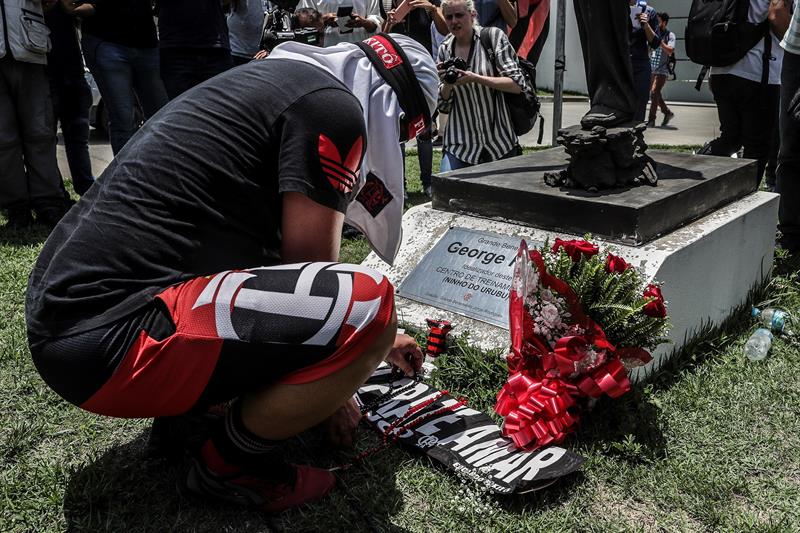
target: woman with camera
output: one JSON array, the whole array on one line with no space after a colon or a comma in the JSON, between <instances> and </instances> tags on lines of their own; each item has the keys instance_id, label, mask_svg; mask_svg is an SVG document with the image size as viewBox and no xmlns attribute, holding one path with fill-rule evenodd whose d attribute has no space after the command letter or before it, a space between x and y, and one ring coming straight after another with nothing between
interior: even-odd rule
<instances>
[{"instance_id":1,"label":"woman with camera","mask_svg":"<svg viewBox=\"0 0 800 533\"><path fill-rule=\"evenodd\" d=\"M476 14L472 0L442 0L442 9L450 34L440 46L437 59L440 77L439 111L449 114L443 138L443 155L440 171L448 171L518 155L521 151L502 92L516 94L531 90L518 66L516 54L504 32L496 28L482 30L489 33L494 65L487 50L482 46L480 36L481 28L474 23Z\"/></svg>"}]
</instances>

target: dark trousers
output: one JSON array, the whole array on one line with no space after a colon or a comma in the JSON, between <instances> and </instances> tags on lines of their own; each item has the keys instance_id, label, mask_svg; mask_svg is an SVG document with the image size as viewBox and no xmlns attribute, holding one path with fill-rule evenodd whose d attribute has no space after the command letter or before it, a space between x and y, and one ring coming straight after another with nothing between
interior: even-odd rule
<instances>
[{"instance_id":1,"label":"dark trousers","mask_svg":"<svg viewBox=\"0 0 800 533\"><path fill-rule=\"evenodd\" d=\"M136 101L140 104L146 119L155 114L167 101L167 95L160 77L158 52L156 48L137 48L124 46L100 39L85 32L82 37L82 48L85 60L99 88L109 119L109 137L113 153L118 154L139 126L134 123Z\"/></svg>"},{"instance_id":2,"label":"dark trousers","mask_svg":"<svg viewBox=\"0 0 800 533\"><path fill-rule=\"evenodd\" d=\"M634 85L636 97L636 108L633 119L642 123L645 119L646 110L650 94L650 84L652 73L651 66L648 60L633 62L632 64L634 80Z\"/></svg>"},{"instance_id":3,"label":"dark trousers","mask_svg":"<svg viewBox=\"0 0 800 533\"><path fill-rule=\"evenodd\" d=\"M50 83L55 116L61 127L69 169L74 188L77 193L82 195L87 191L94 181L88 147L89 133L89 114L92 100L91 90L83 76L61 78L51 78Z\"/></svg>"},{"instance_id":4,"label":"dark trousers","mask_svg":"<svg viewBox=\"0 0 800 533\"><path fill-rule=\"evenodd\" d=\"M783 60L780 91L780 135L781 139L778 160L776 191L780 194L779 227L788 245L795 248L800 247L800 55L785 52Z\"/></svg>"},{"instance_id":5,"label":"dark trousers","mask_svg":"<svg viewBox=\"0 0 800 533\"><path fill-rule=\"evenodd\" d=\"M220 48L161 48L160 53L160 72L170 100L175 98L184 92L197 85L233 67L233 61L229 50Z\"/></svg>"},{"instance_id":6,"label":"dark trousers","mask_svg":"<svg viewBox=\"0 0 800 533\"><path fill-rule=\"evenodd\" d=\"M628 22L629 14L629 4L621 0L574 0L574 4L583 54L587 84L592 108L602 106L633 115L637 108L637 99L634 87L634 76L630 59Z\"/></svg>"},{"instance_id":7,"label":"dark trousers","mask_svg":"<svg viewBox=\"0 0 800 533\"><path fill-rule=\"evenodd\" d=\"M15 209L33 208L38 211L49 208L63 206L64 192L56 157L56 137L54 131L54 119L49 85L44 65L21 62L7 56L0 59L0 207Z\"/></svg>"},{"instance_id":8,"label":"dark trousers","mask_svg":"<svg viewBox=\"0 0 800 533\"><path fill-rule=\"evenodd\" d=\"M702 151L707 155L730 156L743 148L743 157L758 160L756 187L760 182L769 158L773 132L777 124L779 107L780 87L776 85L769 85L765 88L761 83L728 74L711 75L710 86L717 106L720 125L720 136L708 143Z\"/></svg>"},{"instance_id":9,"label":"dark trousers","mask_svg":"<svg viewBox=\"0 0 800 533\"><path fill-rule=\"evenodd\" d=\"M430 129L426 129L423 133L419 134L416 139L417 143L418 159L420 171L420 178L423 188L430 186L431 184L433 153L433 149L431 133ZM403 153L404 169L404 177L405 175L405 151L406 143L401 143L401 148Z\"/></svg>"}]
</instances>

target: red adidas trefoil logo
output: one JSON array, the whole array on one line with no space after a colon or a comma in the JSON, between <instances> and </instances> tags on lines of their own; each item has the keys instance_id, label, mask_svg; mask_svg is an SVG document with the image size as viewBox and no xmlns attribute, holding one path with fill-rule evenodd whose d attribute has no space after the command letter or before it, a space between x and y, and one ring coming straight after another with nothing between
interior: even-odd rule
<instances>
[{"instance_id":1,"label":"red adidas trefoil logo","mask_svg":"<svg viewBox=\"0 0 800 533\"><path fill-rule=\"evenodd\" d=\"M351 192L357 182L363 147L363 138L359 136L343 160L338 149L331 139L320 133L319 138L319 155L323 172L333 187L345 194Z\"/></svg>"}]
</instances>

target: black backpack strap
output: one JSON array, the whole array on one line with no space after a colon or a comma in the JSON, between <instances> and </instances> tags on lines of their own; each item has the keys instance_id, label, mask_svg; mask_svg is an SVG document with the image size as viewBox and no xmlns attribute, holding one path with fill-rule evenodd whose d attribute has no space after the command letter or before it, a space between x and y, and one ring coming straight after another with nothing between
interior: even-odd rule
<instances>
[{"instance_id":1,"label":"black backpack strap","mask_svg":"<svg viewBox=\"0 0 800 533\"><path fill-rule=\"evenodd\" d=\"M769 84L769 76L770 62L772 58L772 39L771 32L768 27L764 39L764 50L762 56L762 70L761 83L763 87Z\"/></svg>"},{"instance_id":2,"label":"black backpack strap","mask_svg":"<svg viewBox=\"0 0 800 533\"><path fill-rule=\"evenodd\" d=\"M700 91L701 90L703 81L707 74L710 68L708 65L703 65L698 75L695 86L695 90Z\"/></svg>"},{"instance_id":3,"label":"black backpack strap","mask_svg":"<svg viewBox=\"0 0 800 533\"><path fill-rule=\"evenodd\" d=\"M491 64L495 72L495 74L499 74L496 62L496 58L492 41L491 32L490 27L482 27L479 34L479 39L482 46L486 52L489 58Z\"/></svg>"}]
</instances>

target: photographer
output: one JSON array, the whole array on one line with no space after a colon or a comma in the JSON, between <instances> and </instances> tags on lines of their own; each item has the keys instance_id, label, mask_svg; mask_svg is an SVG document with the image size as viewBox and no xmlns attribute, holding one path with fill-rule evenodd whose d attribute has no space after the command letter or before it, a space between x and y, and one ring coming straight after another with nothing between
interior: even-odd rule
<instances>
[{"instance_id":1,"label":"photographer","mask_svg":"<svg viewBox=\"0 0 800 533\"><path fill-rule=\"evenodd\" d=\"M636 98L636 106L633 119L642 123L645 119L647 104L650 99L650 91L652 70L650 60L650 49L658 49L661 43L661 38L658 33L657 18L657 11L642 0L629 0L631 11L631 30L629 38L630 55L633 74L634 87Z\"/></svg>"},{"instance_id":2,"label":"photographer","mask_svg":"<svg viewBox=\"0 0 800 533\"><path fill-rule=\"evenodd\" d=\"M675 115L668 107L662 95L662 90L666 83L667 77L670 73L670 62L674 52L676 40L675 34L668 29L669 15L663 12L658 14L658 26L661 37L660 46L651 53L651 66L652 70L651 83L651 101L648 122L648 126L654 126L657 113L660 106L664 117L661 127L666 127Z\"/></svg>"},{"instance_id":3,"label":"photographer","mask_svg":"<svg viewBox=\"0 0 800 533\"><path fill-rule=\"evenodd\" d=\"M317 10L309 8L300 8L295 11L296 2L290 0L288 3L270 3L270 7L264 20L264 25L258 52L255 55L255 59L262 59L268 57L269 53L279 44L291 41L318 46L322 46L324 38L324 27L321 14Z\"/></svg>"},{"instance_id":4,"label":"photographer","mask_svg":"<svg viewBox=\"0 0 800 533\"><path fill-rule=\"evenodd\" d=\"M380 5L379 0L301 0L299 8L312 8L322 13L323 21L325 26L324 41L324 47L333 46L341 42L358 42L377 32L382 27L384 20L380 14ZM341 16L340 13L349 13Z\"/></svg>"},{"instance_id":5,"label":"photographer","mask_svg":"<svg viewBox=\"0 0 800 533\"><path fill-rule=\"evenodd\" d=\"M443 155L440 171L447 171L518 155L521 151L502 92L518 94L523 91L530 91L517 64L516 55L506 35L500 29L490 28L492 47L496 57L497 73L480 41L479 28L473 23L476 14L471 0L442 0L442 9L447 25L451 33L440 46L437 59L441 82L440 86L439 111L449 114L443 141Z\"/></svg>"}]
</instances>

